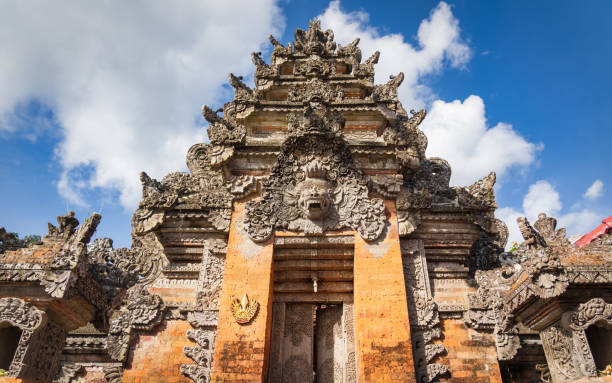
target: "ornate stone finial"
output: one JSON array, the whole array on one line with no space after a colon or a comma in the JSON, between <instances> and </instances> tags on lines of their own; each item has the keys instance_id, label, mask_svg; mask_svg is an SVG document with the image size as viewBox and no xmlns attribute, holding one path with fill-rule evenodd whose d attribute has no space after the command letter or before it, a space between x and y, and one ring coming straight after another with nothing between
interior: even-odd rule
<instances>
[{"instance_id":1,"label":"ornate stone finial","mask_svg":"<svg viewBox=\"0 0 612 383\"><path fill-rule=\"evenodd\" d=\"M310 21L308 30L296 29L294 34L295 40L294 47L296 53L300 53L308 55L316 55L320 56L325 55L333 55L336 48L336 44L334 41L334 35L332 30L322 31L320 20L315 19Z\"/></svg>"},{"instance_id":2,"label":"ornate stone finial","mask_svg":"<svg viewBox=\"0 0 612 383\"><path fill-rule=\"evenodd\" d=\"M554 245L561 246L570 244L569 240L566 237L566 228L556 229L557 225L557 220L552 217L547 217L546 213L541 213L538 215L538 219L533 225L538 232L545 240L549 245Z\"/></svg>"},{"instance_id":3,"label":"ornate stone finial","mask_svg":"<svg viewBox=\"0 0 612 383\"><path fill-rule=\"evenodd\" d=\"M75 217L74 211L69 211L67 215L58 216L57 219L58 225L57 227L50 223L48 223L48 230L49 232L45 239L52 239L65 240L69 238L74 233L76 228L79 224L79 221Z\"/></svg>"},{"instance_id":4,"label":"ornate stone finial","mask_svg":"<svg viewBox=\"0 0 612 383\"><path fill-rule=\"evenodd\" d=\"M495 194L494 187L496 180L496 172L490 172L487 176L477 181L468 188L469 193L481 204L488 207L497 208L497 205L495 201Z\"/></svg>"},{"instance_id":5,"label":"ornate stone finial","mask_svg":"<svg viewBox=\"0 0 612 383\"><path fill-rule=\"evenodd\" d=\"M255 316L257 312L259 307L259 303L253 298L250 302L247 294L245 293L240 301L237 297L233 300L231 310L234 317L237 323L242 324L246 324L250 322Z\"/></svg>"},{"instance_id":6,"label":"ornate stone finial","mask_svg":"<svg viewBox=\"0 0 612 383\"><path fill-rule=\"evenodd\" d=\"M521 233L524 239L524 244L530 248L547 247L547 244L543 237L532 227L526 217L517 217L517 223Z\"/></svg>"},{"instance_id":7,"label":"ornate stone finial","mask_svg":"<svg viewBox=\"0 0 612 383\"><path fill-rule=\"evenodd\" d=\"M231 85L235 90L235 94L234 99L236 101L246 101L253 100L254 98L253 90L246 85L243 81L243 76L236 76L230 72L228 76L230 86Z\"/></svg>"}]
</instances>

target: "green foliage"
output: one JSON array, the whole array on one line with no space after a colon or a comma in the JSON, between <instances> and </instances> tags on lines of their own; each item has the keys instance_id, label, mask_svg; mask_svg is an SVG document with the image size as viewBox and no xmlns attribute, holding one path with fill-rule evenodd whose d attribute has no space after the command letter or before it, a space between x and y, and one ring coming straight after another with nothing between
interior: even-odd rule
<instances>
[{"instance_id":1,"label":"green foliage","mask_svg":"<svg viewBox=\"0 0 612 383\"><path fill-rule=\"evenodd\" d=\"M2 369L0 369L0 376L6 376L7 372L6 370Z\"/></svg>"},{"instance_id":2,"label":"green foliage","mask_svg":"<svg viewBox=\"0 0 612 383\"><path fill-rule=\"evenodd\" d=\"M40 243L41 241L42 240L40 235L28 235L23 239L27 246L29 246L33 244Z\"/></svg>"},{"instance_id":3,"label":"green foliage","mask_svg":"<svg viewBox=\"0 0 612 383\"><path fill-rule=\"evenodd\" d=\"M510 247L509 252L513 252L518 249L519 244L517 242L513 242L511 248Z\"/></svg>"}]
</instances>

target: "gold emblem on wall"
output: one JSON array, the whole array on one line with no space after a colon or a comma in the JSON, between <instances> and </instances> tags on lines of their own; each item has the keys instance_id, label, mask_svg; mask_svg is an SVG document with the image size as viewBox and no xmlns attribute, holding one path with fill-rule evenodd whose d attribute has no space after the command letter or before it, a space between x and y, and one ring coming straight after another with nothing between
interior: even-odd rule
<instances>
[{"instance_id":1,"label":"gold emblem on wall","mask_svg":"<svg viewBox=\"0 0 612 383\"><path fill-rule=\"evenodd\" d=\"M246 292L241 300L235 297L232 303L231 309L234 317L237 323L242 324L247 324L253 319L257 312L259 307L259 303L253 298L250 302Z\"/></svg>"}]
</instances>

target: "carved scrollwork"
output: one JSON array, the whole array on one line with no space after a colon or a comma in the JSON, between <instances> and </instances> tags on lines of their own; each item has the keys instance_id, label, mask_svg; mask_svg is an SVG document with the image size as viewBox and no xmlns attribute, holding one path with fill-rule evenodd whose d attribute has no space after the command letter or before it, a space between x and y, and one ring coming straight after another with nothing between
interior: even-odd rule
<instances>
[{"instance_id":1,"label":"carved scrollwork","mask_svg":"<svg viewBox=\"0 0 612 383\"><path fill-rule=\"evenodd\" d=\"M246 134L246 129L242 125L231 123L231 119L223 118L218 115L217 112L206 106L202 106L202 114L209 123L209 126L207 130L211 144L216 145L231 145L240 143L243 141Z\"/></svg>"},{"instance_id":2,"label":"carved scrollwork","mask_svg":"<svg viewBox=\"0 0 612 383\"><path fill-rule=\"evenodd\" d=\"M431 291L424 249L422 241L408 240L402 240L401 245L402 257L410 320L414 362L418 382L429 383L448 372L448 367L440 363L435 363L435 358L447 351L442 344L433 342L441 338L442 333L438 325L440 321L437 306L431 296Z\"/></svg>"},{"instance_id":3,"label":"carved scrollwork","mask_svg":"<svg viewBox=\"0 0 612 383\"><path fill-rule=\"evenodd\" d=\"M385 85L376 85L373 90L372 97L374 101L398 101L398 96L397 91L404 79L404 73L400 72L399 74L394 76L391 74L390 79Z\"/></svg>"},{"instance_id":4,"label":"carved scrollwork","mask_svg":"<svg viewBox=\"0 0 612 383\"><path fill-rule=\"evenodd\" d=\"M245 230L253 240L258 242L267 240L275 228L313 233L349 228L358 231L363 238L369 241L377 239L383 231L386 220L385 209L382 200L369 198L367 184L364 177L355 167L351 154L342 138L336 135L340 130L333 129L333 117L317 115L314 111L307 109L303 117L290 122L294 126L282 146L280 154L269 178L263 182L262 198L248 202L246 207Z\"/></svg>"},{"instance_id":5,"label":"carved scrollwork","mask_svg":"<svg viewBox=\"0 0 612 383\"><path fill-rule=\"evenodd\" d=\"M71 383L78 375L82 374L85 370L84 366L73 363L62 363L58 374L53 381L53 383Z\"/></svg>"},{"instance_id":6,"label":"carved scrollwork","mask_svg":"<svg viewBox=\"0 0 612 383\"><path fill-rule=\"evenodd\" d=\"M402 237L408 236L417 229L421 222L421 218L419 212L415 210L397 210L397 217L398 221L399 235Z\"/></svg>"},{"instance_id":7,"label":"carved scrollwork","mask_svg":"<svg viewBox=\"0 0 612 383\"><path fill-rule=\"evenodd\" d=\"M294 34L295 39L294 46L295 53L307 55L333 55L336 48L333 31L330 30L322 31L321 28L320 20L314 19L309 22L309 28L305 31L298 28Z\"/></svg>"},{"instance_id":8,"label":"carved scrollwork","mask_svg":"<svg viewBox=\"0 0 612 383\"><path fill-rule=\"evenodd\" d=\"M162 269L167 262L159 243L153 234L149 233L143 236L134 238L132 248L113 249L113 241L108 238L99 238L95 240L88 246L89 262L90 271L95 280L103 286L109 295L113 297L119 292L132 286L137 283L148 284L155 280L160 274Z\"/></svg>"},{"instance_id":9,"label":"carved scrollwork","mask_svg":"<svg viewBox=\"0 0 612 383\"><path fill-rule=\"evenodd\" d=\"M120 365L107 365L103 367L103 371L104 377L108 382L109 383L120 383L122 382L123 374L123 367Z\"/></svg>"},{"instance_id":10,"label":"carved scrollwork","mask_svg":"<svg viewBox=\"0 0 612 383\"><path fill-rule=\"evenodd\" d=\"M214 345L216 333L216 328L211 327L192 330L187 330L187 338L198 345L194 347L184 347L184 352L186 356L193 360L196 364L183 364L180 368L181 373L191 379L196 383L208 383L210 380L210 375L214 350Z\"/></svg>"},{"instance_id":11,"label":"carved scrollwork","mask_svg":"<svg viewBox=\"0 0 612 383\"><path fill-rule=\"evenodd\" d=\"M574 349L571 334L559 326L552 326L540 333L551 374L554 382L562 382L571 381L580 378L579 370L573 357Z\"/></svg>"},{"instance_id":12,"label":"carved scrollwork","mask_svg":"<svg viewBox=\"0 0 612 383\"><path fill-rule=\"evenodd\" d=\"M518 332L518 328L514 328L508 331L504 331L498 326L494 331L494 337L497 351L498 359L501 360L510 360L515 357L518 351L521 346L519 337Z\"/></svg>"},{"instance_id":13,"label":"carved scrollwork","mask_svg":"<svg viewBox=\"0 0 612 383\"><path fill-rule=\"evenodd\" d=\"M128 290L128 291L125 305L112 316L107 343L108 354L114 359L120 361L125 361L127 355L131 334L134 329L143 330L149 330L155 327L161 322L165 308L164 304L160 297L149 293L146 286L137 285Z\"/></svg>"},{"instance_id":14,"label":"carved scrollwork","mask_svg":"<svg viewBox=\"0 0 612 383\"><path fill-rule=\"evenodd\" d=\"M28 303L18 298L7 297L7 298L0 298L0 322L7 322L23 330L33 331L38 329L46 323L46 314L30 303Z\"/></svg>"},{"instance_id":15,"label":"carved scrollwork","mask_svg":"<svg viewBox=\"0 0 612 383\"><path fill-rule=\"evenodd\" d=\"M576 311L565 314L563 319L568 323L568 327L574 330L583 330L596 323L600 322L612 325L612 304L608 304L601 298L593 298L587 302L579 305Z\"/></svg>"},{"instance_id":16,"label":"carved scrollwork","mask_svg":"<svg viewBox=\"0 0 612 383\"><path fill-rule=\"evenodd\" d=\"M340 86L332 86L325 82L322 82L316 79L313 79L305 84L295 86L289 89L287 97L288 101L305 103L316 102L321 102L328 103L342 101L344 93Z\"/></svg>"}]
</instances>

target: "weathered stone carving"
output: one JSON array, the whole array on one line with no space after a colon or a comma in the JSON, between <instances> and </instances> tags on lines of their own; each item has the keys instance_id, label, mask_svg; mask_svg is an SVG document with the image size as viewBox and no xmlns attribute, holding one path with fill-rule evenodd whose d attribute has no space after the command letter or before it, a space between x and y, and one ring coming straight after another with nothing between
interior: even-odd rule
<instances>
[{"instance_id":1,"label":"weathered stone carving","mask_svg":"<svg viewBox=\"0 0 612 383\"><path fill-rule=\"evenodd\" d=\"M394 76L391 74L390 79L385 85L376 85L373 90L372 97L374 101L383 101L381 102L390 101L398 101L398 96L397 91L404 79L404 73L400 72L399 74Z\"/></svg>"},{"instance_id":2,"label":"weathered stone carving","mask_svg":"<svg viewBox=\"0 0 612 383\"><path fill-rule=\"evenodd\" d=\"M46 323L46 314L42 311L38 309L32 304L17 298L6 297L0 299L0 322L7 322L23 330L33 331L38 329Z\"/></svg>"},{"instance_id":3,"label":"weathered stone carving","mask_svg":"<svg viewBox=\"0 0 612 383\"><path fill-rule=\"evenodd\" d=\"M149 233L144 236L134 238L132 248L113 249L112 239L106 238L99 238L95 240L88 247L90 267L90 272L96 281L102 285L110 296L114 297L119 292L132 286L137 283L144 284L149 284L159 276L163 267L167 262L153 234Z\"/></svg>"},{"instance_id":4,"label":"weathered stone carving","mask_svg":"<svg viewBox=\"0 0 612 383\"><path fill-rule=\"evenodd\" d=\"M290 121L290 134L285 141L269 178L263 182L262 199L248 202L245 223L245 230L254 241L264 241L271 237L274 228L303 231L307 233L321 233L327 230L338 230L344 228L350 228L358 231L363 238L369 241L377 239L383 231L386 219L382 200L369 198L365 179L355 167L350 153L341 137L335 136L341 130L334 128L334 116L318 116L314 111L307 109L303 118Z\"/></svg>"},{"instance_id":5,"label":"weathered stone carving","mask_svg":"<svg viewBox=\"0 0 612 383\"><path fill-rule=\"evenodd\" d=\"M165 307L163 302L159 296L150 294L145 286L141 285L137 285L128 290L125 305L112 316L107 343L108 354L114 359L120 361L126 361L130 338L134 329L141 330L150 330L159 324L162 320Z\"/></svg>"},{"instance_id":6,"label":"weathered stone carving","mask_svg":"<svg viewBox=\"0 0 612 383\"><path fill-rule=\"evenodd\" d=\"M380 51L375 51L372 56L368 58L365 62L361 63L357 63L357 64L353 66L353 75L359 77L363 77L371 81L375 80L374 79L374 65L377 64L380 56Z\"/></svg>"},{"instance_id":7,"label":"weathered stone carving","mask_svg":"<svg viewBox=\"0 0 612 383\"><path fill-rule=\"evenodd\" d=\"M544 239L548 245L557 246L570 246L570 241L566 237L566 228L556 229L557 224L557 220L552 217L547 217L545 213L540 213L537 220L533 225L538 232Z\"/></svg>"},{"instance_id":8,"label":"weathered stone carving","mask_svg":"<svg viewBox=\"0 0 612 383\"><path fill-rule=\"evenodd\" d=\"M578 367L572 355L574 351L573 344L570 333L559 326L554 325L550 327L542 332L540 334L550 370L553 382L563 382L575 380L580 377Z\"/></svg>"},{"instance_id":9,"label":"weathered stone carving","mask_svg":"<svg viewBox=\"0 0 612 383\"><path fill-rule=\"evenodd\" d=\"M292 53L292 49L291 44L288 44L288 46L284 46L279 42L271 35L269 35L269 40L270 42L273 46L273 56L284 56L291 55Z\"/></svg>"},{"instance_id":10,"label":"weathered stone carving","mask_svg":"<svg viewBox=\"0 0 612 383\"><path fill-rule=\"evenodd\" d=\"M540 383L552 383L552 379L549 368L547 364L536 364L535 367L536 371L540 372Z\"/></svg>"},{"instance_id":11,"label":"weathered stone carving","mask_svg":"<svg viewBox=\"0 0 612 383\"><path fill-rule=\"evenodd\" d=\"M303 85L297 85L288 90L287 97L288 101L304 103L319 102L329 103L343 101L344 93L340 86L332 86L325 82L320 81L315 78Z\"/></svg>"},{"instance_id":12,"label":"weathered stone carving","mask_svg":"<svg viewBox=\"0 0 612 383\"><path fill-rule=\"evenodd\" d=\"M58 228L49 223L49 234L43 238L43 242L62 243L61 250L54 255L53 261L49 268L44 271L41 276L40 283L48 294L56 298L60 298L71 293L69 290L75 287L79 276L86 276L86 256L87 250L86 245L90 240L94 233L100 221L101 217L99 213L93 213L91 217L87 219L85 223L76 229L79 222L74 217L74 213L70 212L67 216L58 216ZM103 305L100 301L97 305Z\"/></svg>"},{"instance_id":13,"label":"weathered stone carving","mask_svg":"<svg viewBox=\"0 0 612 383\"><path fill-rule=\"evenodd\" d=\"M246 131L244 127L240 125L233 126L228 120L218 116L217 111L214 111L207 106L202 106L202 113L205 118L210 124L207 131L211 144L216 145L228 145L241 143L245 137Z\"/></svg>"},{"instance_id":14,"label":"weathered stone carving","mask_svg":"<svg viewBox=\"0 0 612 383\"><path fill-rule=\"evenodd\" d=\"M225 253L227 245L225 241L218 239L208 239L204 247L198 282L197 303L199 308L217 310L219 305L219 299L223 278L225 263Z\"/></svg>"},{"instance_id":15,"label":"weathered stone carving","mask_svg":"<svg viewBox=\"0 0 612 383\"><path fill-rule=\"evenodd\" d=\"M57 218L58 225L57 227L50 223L48 223L48 233L45 237L45 240L56 241L66 241L74 233L76 229L80 222L73 216L75 215L74 211L69 211L67 215L59 216Z\"/></svg>"},{"instance_id":16,"label":"weathered stone carving","mask_svg":"<svg viewBox=\"0 0 612 383\"><path fill-rule=\"evenodd\" d=\"M185 355L192 359L197 364L184 364L180 366L181 373L197 383L206 383L210 381L210 374L212 366L216 328L210 327L191 330L187 330L187 338L191 341L197 343L198 346L192 347L184 347L184 351Z\"/></svg>"},{"instance_id":17,"label":"weathered stone carving","mask_svg":"<svg viewBox=\"0 0 612 383\"><path fill-rule=\"evenodd\" d=\"M320 20L315 19L310 21L308 30L297 29L294 34L295 39L294 50L297 54L301 53L308 56L313 55L333 55L336 48L336 43L333 41L334 37L333 31L329 30L325 31L325 32L321 30Z\"/></svg>"},{"instance_id":18,"label":"weathered stone carving","mask_svg":"<svg viewBox=\"0 0 612 383\"><path fill-rule=\"evenodd\" d=\"M612 304L608 304L602 298L593 298L587 302L579 305L576 311L566 314L565 319L569 328L573 330L583 330L596 323L600 322L612 324Z\"/></svg>"},{"instance_id":19,"label":"weathered stone carving","mask_svg":"<svg viewBox=\"0 0 612 383\"><path fill-rule=\"evenodd\" d=\"M432 342L441 338L441 330L438 326L439 322L438 309L436 304L432 299L429 279L423 245L422 241L414 240L402 240L401 245L404 273L410 318L413 352L417 381L427 383L432 381L448 372L448 366L433 362L435 358L447 351L442 344Z\"/></svg>"},{"instance_id":20,"label":"weathered stone carving","mask_svg":"<svg viewBox=\"0 0 612 383\"><path fill-rule=\"evenodd\" d=\"M122 382L123 374L123 367L120 365L104 365L103 370L104 376L108 383L120 383Z\"/></svg>"},{"instance_id":21,"label":"weathered stone carving","mask_svg":"<svg viewBox=\"0 0 612 383\"><path fill-rule=\"evenodd\" d=\"M84 365L79 365L72 363L67 363L65 362L61 364L60 369L57 375L53 381L53 383L71 383L79 375L85 371Z\"/></svg>"},{"instance_id":22,"label":"weathered stone carving","mask_svg":"<svg viewBox=\"0 0 612 383\"><path fill-rule=\"evenodd\" d=\"M510 360L515 357L518 351L521 346L519 337L518 332L518 328L514 328L505 332L500 325L497 325L494 331L494 337L497 351L498 359L501 360Z\"/></svg>"}]
</instances>

